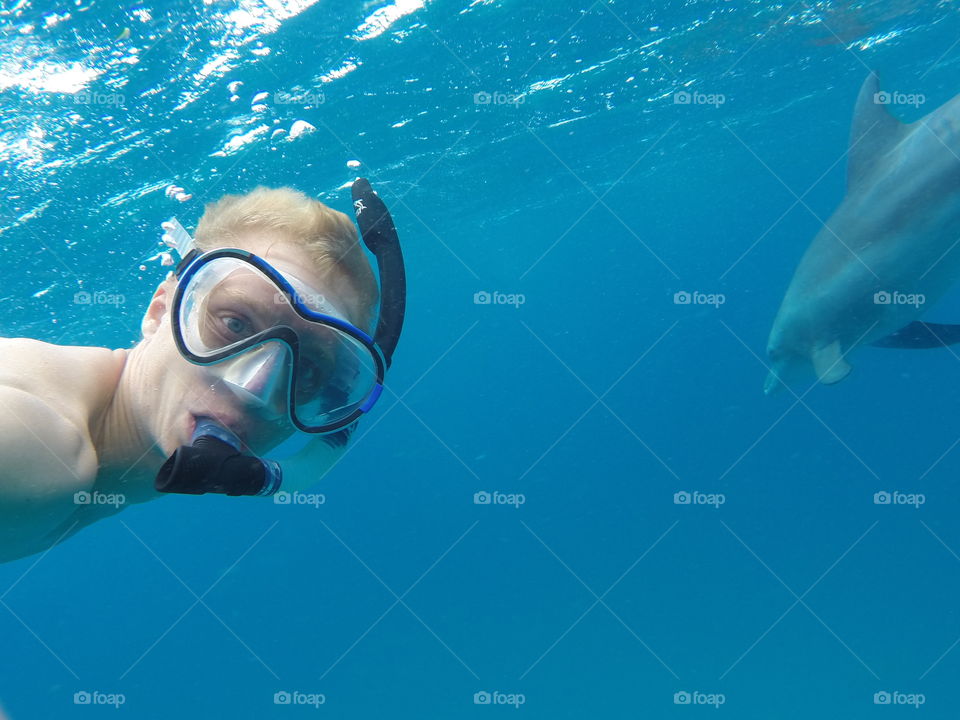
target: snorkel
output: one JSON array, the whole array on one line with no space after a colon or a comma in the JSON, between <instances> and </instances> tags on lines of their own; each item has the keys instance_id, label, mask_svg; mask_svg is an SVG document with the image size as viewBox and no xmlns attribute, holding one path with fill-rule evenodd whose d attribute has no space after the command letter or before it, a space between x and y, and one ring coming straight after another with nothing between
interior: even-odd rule
<instances>
[{"instance_id":1,"label":"snorkel","mask_svg":"<svg viewBox=\"0 0 960 720\"><path fill-rule=\"evenodd\" d=\"M244 453L240 438L212 418L202 417L197 419L190 445L180 446L165 462L155 478L155 487L159 492L190 494L218 493L234 496L267 496L278 492L282 482L282 469L276 461ZM365 178L358 178L351 188L356 218L364 244L377 260L381 300L378 321L373 340L382 353L385 364L389 367L401 333L405 310L405 270L395 226L387 208ZM200 254L186 230L174 220L164 223L164 239L182 258L177 270L178 277ZM278 448L295 451L306 445L312 435L298 431ZM356 421L351 425L325 436L333 445L344 445Z\"/></svg>"},{"instance_id":2,"label":"snorkel","mask_svg":"<svg viewBox=\"0 0 960 720\"><path fill-rule=\"evenodd\" d=\"M400 338L405 312L405 301L406 285L404 264L397 234L392 218L384 203L374 191L366 179L358 178L352 186L352 195L356 218L364 243L377 259L379 274L381 299L379 317L374 339L383 352L387 367L391 364L392 356Z\"/></svg>"},{"instance_id":3,"label":"snorkel","mask_svg":"<svg viewBox=\"0 0 960 720\"><path fill-rule=\"evenodd\" d=\"M172 454L162 466L155 480L155 488L160 492L189 494L220 493L234 496L247 495L272 495L279 489L282 479L282 470L277 462L243 454L240 450L240 439L210 418L198 418L190 446L182 446Z\"/></svg>"}]
</instances>

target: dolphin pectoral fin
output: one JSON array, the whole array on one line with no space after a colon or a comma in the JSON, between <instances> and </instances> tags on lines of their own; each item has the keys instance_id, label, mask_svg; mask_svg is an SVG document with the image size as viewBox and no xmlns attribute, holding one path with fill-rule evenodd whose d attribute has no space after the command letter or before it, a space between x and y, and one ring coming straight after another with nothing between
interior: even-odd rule
<instances>
[{"instance_id":1,"label":"dolphin pectoral fin","mask_svg":"<svg viewBox=\"0 0 960 720\"><path fill-rule=\"evenodd\" d=\"M873 343L874 346L886 348L913 349L922 349L939 348L960 343L960 325L927 323L915 321L896 332Z\"/></svg>"},{"instance_id":2,"label":"dolphin pectoral fin","mask_svg":"<svg viewBox=\"0 0 960 720\"><path fill-rule=\"evenodd\" d=\"M811 357L815 373L822 384L834 384L845 378L852 368L843 358L839 341L835 341L814 351Z\"/></svg>"},{"instance_id":3,"label":"dolphin pectoral fin","mask_svg":"<svg viewBox=\"0 0 960 720\"><path fill-rule=\"evenodd\" d=\"M889 103L883 102L883 95L880 91L879 77L874 73L870 73L862 86L856 103L850 137L847 176L847 189L849 193L862 182L866 182L886 155L903 137L909 131L909 127L889 113Z\"/></svg>"}]
</instances>

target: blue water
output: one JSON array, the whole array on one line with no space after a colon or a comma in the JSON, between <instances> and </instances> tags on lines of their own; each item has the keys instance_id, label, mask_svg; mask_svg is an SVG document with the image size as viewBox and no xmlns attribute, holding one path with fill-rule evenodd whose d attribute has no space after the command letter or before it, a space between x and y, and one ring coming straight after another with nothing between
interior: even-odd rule
<instances>
[{"instance_id":1,"label":"blue water","mask_svg":"<svg viewBox=\"0 0 960 720\"><path fill-rule=\"evenodd\" d=\"M74 693L123 694L117 717L513 717L545 718L653 718L717 714L738 718L875 717L878 694L919 701L925 717L956 717L960 586L958 356L949 352L860 351L844 383L764 398L764 346L776 308L803 250L844 193L847 138L854 98L870 67L888 88L926 96L924 107L894 108L909 121L960 92L960 21L951 5L903 1L848 3L609 2L532 4L502 0L403 2L159 2L118 5L81 0L77 4L3 3L1 89L0 335L129 348L153 288L166 272L155 258L160 221L174 213L192 228L207 201L260 184L293 186L347 211L351 178L365 174L391 207L405 248L409 287L408 319L384 397L342 463L314 489L327 499L319 509L213 496L166 498L94 525L49 553L0 566L0 701L12 719L114 713L112 706L75 706ZM921 507L873 504L874 492L924 493ZM679 291L723 294L721 307L673 304ZM523 294L522 306L474 304L475 292ZM947 322L960 318L960 295L953 294L927 316ZM723 495L721 506L674 504L681 491ZM320 707L275 705L277 692L315 694ZM520 506L473 503L482 491L524 495ZM113 303L76 303L79 291L123 298ZM283 134L299 119L316 128L291 141ZM680 91L715 97L711 104L675 102ZM181 204L164 193L173 183L194 197ZM676 704L680 692L721 706ZM278 91L314 101L278 105Z\"/></svg>"}]
</instances>

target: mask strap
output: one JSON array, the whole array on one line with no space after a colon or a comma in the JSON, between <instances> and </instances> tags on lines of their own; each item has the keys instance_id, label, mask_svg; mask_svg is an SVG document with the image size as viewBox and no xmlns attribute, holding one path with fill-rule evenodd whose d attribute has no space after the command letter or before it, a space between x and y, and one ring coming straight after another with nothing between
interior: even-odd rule
<instances>
[{"instance_id":1,"label":"mask strap","mask_svg":"<svg viewBox=\"0 0 960 720\"><path fill-rule=\"evenodd\" d=\"M194 248L194 240L183 226L179 222L174 216L160 225L164 231L162 238L163 242L168 246L176 250L182 259Z\"/></svg>"},{"instance_id":2,"label":"mask strap","mask_svg":"<svg viewBox=\"0 0 960 720\"><path fill-rule=\"evenodd\" d=\"M197 256L199 252L195 247L195 241L189 233L179 222L175 217L171 218L160 224L163 230L162 241L169 247L175 250L180 257L180 260L174 274L179 277L183 272Z\"/></svg>"}]
</instances>

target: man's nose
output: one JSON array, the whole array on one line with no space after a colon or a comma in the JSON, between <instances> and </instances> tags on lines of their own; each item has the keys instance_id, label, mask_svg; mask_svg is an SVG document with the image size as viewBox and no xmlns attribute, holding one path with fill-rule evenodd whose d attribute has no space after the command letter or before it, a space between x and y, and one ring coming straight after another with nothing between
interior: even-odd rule
<instances>
[{"instance_id":1,"label":"man's nose","mask_svg":"<svg viewBox=\"0 0 960 720\"><path fill-rule=\"evenodd\" d=\"M236 394L247 403L259 408L267 407L273 404L285 383L286 375L288 371L288 360L286 350L275 343L267 343L231 361L231 366L223 376L224 383Z\"/></svg>"}]
</instances>

